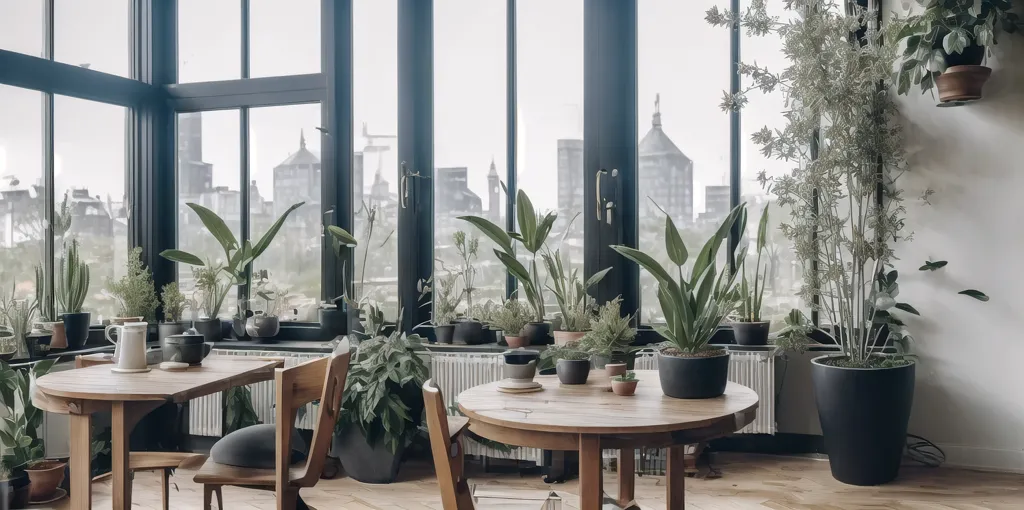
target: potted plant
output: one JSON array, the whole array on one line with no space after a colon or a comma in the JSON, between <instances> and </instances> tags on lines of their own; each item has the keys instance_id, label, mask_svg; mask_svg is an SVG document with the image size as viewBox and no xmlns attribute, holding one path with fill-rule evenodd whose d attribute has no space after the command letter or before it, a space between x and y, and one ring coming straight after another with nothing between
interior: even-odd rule
<instances>
[{"instance_id":1,"label":"potted plant","mask_svg":"<svg viewBox=\"0 0 1024 510\"><path fill-rule=\"evenodd\" d=\"M541 357L555 362L557 376L562 384L569 385L579 385L586 384L591 367L590 360L590 353L577 341L562 345L554 345L547 348L542 352Z\"/></svg>"},{"instance_id":2,"label":"potted plant","mask_svg":"<svg viewBox=\"0 0 1024 510\"><path fill-rule=\"evenodd\" d=\"M91 314L82 310L90 282L90 273L88 265L79 258L79 245L77 239L72 239L70 247L65 242L63 252L56 267L56 298L59 310L63 315L63 319L68 348L74 350L81 349L86 342L88 337Z\"/></svg>"},{"instance_id":3,"label":"potted plant","mask_svg":"<svg viewBox=\"0 0 1024 510\"><path fill-rule=\"evenodd\" d=\"M633 371L628 371L620 375L617 375L611 378L611 387L614 394L621 396L631 396L635 394L636 388L638 383L638 379Z\"/></svg>"},{"instance_id":4,"label":"potted plant","mask_svg":"<svg viewBox=\"0 0 1024 510\"><path fill-rule=\"evenodd\" d=\"M591 353L595 368L603 369L613 361L627 361L623 358L631 351L630 347L636 336L636 331L632 326L634 315L621 316L621 296L599 307L597 316L591 321L591 331L587 332L581 341L581 345Z\"/></svg>"},{"instance_id":5,"label":"potted plant","mask_svg":"<svg viewBox=\"0 0 1024 510\"><path fill-rule=\"evenodd\" d=\"M345 291L343 294L321 303L318 312L318 316L322 333L330 339L346 333L349 329L348 311L344 308L345 304ZM325 224L325 230L330 236L330 244L337 261L343 261L343 248L355 248L358 244L357 240L346 230L335 225ZM355 322L358 323L358 307L355 307ZM344 278L345 263L342 263L342 278ZM333 209L324 214L326 215L333 214Z\"/></svg>"},{"instance_id":6,"label":"potted plant","mask_svg":"<svg viewBox=\"0 0 1024 510\"><path fill-rule=\"evenodd\" d=\"M695 399L720 397L726 389L729 361L728 350L707 346L724 319L736 306L734 288L736 273L729 270L728 264L718 269L716 257L730 230L737 227L742 233L746 222L745 203L734 208L708 240L695 258L688 279L683 269L689 257L689 253L671 217L666 214L665 233L665 245L670 260L676 266L670 270L663 267L651 256L639 250L621 245L611 246L614 250L636 263L653 275L657 281L659 304L667 324L655 328L668 344L659 350L659 375L663 392L670 397ZM742 259L742 254L735 254L730 248L728 256L738 265Z\"/></svg>"},{"instance_id":7,"label":"potted plant","mask_svg":"<svg viewBox=\"0 0 1024 510\"><path fill-rule=\"evenodd\" d=\"M4 362L0 362L0 397L5 408L7 417L0 423L0 444L3 448L0 457L0 464L13 474L23 471L28 475L28 492L30 501L44 501L51 498L57 487L64 478L66 463L44 459L44 441L36 435L43 422L44 412L33 405L31 398L31 387L35 379L49 372L57 360L35 362L30 368L24 370L14 368Z\"/></svg>"},{"instance_id":8,"label":"potted plant","mask_svg":"<svg viewBox=\"0 0 1024 510\"><path fill-rule=\"evenodd\" d=\"M457 273L462 279L463 288L462 293L466 298L467 314L463 319L455 321L454 342L470 345L480 344L485 342L483 335L483 323L471 314L474 310L473 297L475 278L477 271L473 264L478 255L479 240L475 237L467 238L466 233L460 230L453 233L453 242L460 256L460 267Z\"/></svg>"},{"instance_id":9,"label":"potted plant","mask_svg":"<svg viewBox=\"0 0 1024 510\"><path fill-rule=\"evenodd\" d=\"M39 317L37 323L39 329L50 334L51 338L49 345L51 349L63 349L67 347L67 343L63 321L57 321L57 316L53 300L45 278L44 268L40 265L35 265L35 302L37 306ZM37 329L35 324L32 329Z\"/></svg>"},{"instance_id":10,"label":"potted plant","mask_svg":"<svg viewBox=\"0 0 1024 510\"><path fill-rule=\"evenodd\" d=\"M495 313L498 307L492 300L488 299L485 303L477 303L470 308L469 315L479 320L482 324L482 335L484 339L483 343L496 343L500 337L500 329L493 324Z\"/></svg>"},{"instance_id":11,"label":"potted plant","mask_svg":"<svg viewBox=\"0 0 1024 510\"><path fill-rule=\"evenodd\" d=\"M280 332L280 322L279 315L281 303L286 296L270 281L268 270L254 271L257 281L255 286L256 294L264 303L263 310L256 310L246 323L246 331L250 337L257 339L263 343L275 343L274 337Z\"/></svg>"},{"instance_id":12,"label":"potted plant","mask_svg":"<svg viewBox=\"0 0 1024 510\"><path fill-rule=\"evenodd\" d=\"M456 310L461 299L461 294L456 290L457 282L459 275L448 270L443 278L437 281L436 291L433 300L434 307L431 317L431 323L434 328L436 342L440 344L452 344L454 335L455 327L454 321L457 315Z\"/></svg>"},{"instance_id":13,"label":"potted plant","mask_svg":"<svg viewBox=\"0 0 1024 510\"><path fill-rule=\"evenodd\" d=\"M503 302L501 306L495 309L491 321L492 325L500 330L504 333L504 339L510 348L514 349L530 345L530 337L520 334L524 327L531 321L532 317L531 312L526 304L514 298Z\"/></svg>"},{"instance_id":14,"label":"potted plant","mask_svg":"<svg viewBox=\"0 0 1024 510\"><path fill-rule=\"evenodd\" d=\"M896 43L905 47L896 78L898 94L907 94L913 85L919 87L922 93L938 88L940 105L959 105L982 97L982 88L993 70L982 64L986 56L990 54L1000 32L1014 33L1024 28L1020 15L1013 11L1013 0L917 0L924 8L923 12L897 21L894 25Z\"/></svg>"},{"instance_id":15,"label":"potted plant","mask_svg":"<svg viewBox=\"0 0 1024 510\"><path fill-rule=\"evenodd\" d=\"M0 310L4 323L11 332L16 348L16 358L28 358L39 354L35 338L30 335L33 321L36 311L36 304L28 300L22 300L14 299L14 286L12 285L10 296L0 296Z\"/></svg>"},{"instance_id":16,"label":"potted plant","mask_svg":"<svg viewBox=\"0 0 1024 510\"><path fill-rule=\"evenodd\" d=\"M383 314L375 307L370 307L366 313L375 317L364 326L372 338L358 344L348 373L339 420L336 429L332 451L341 461L346 473L356 480L365 483L390 483L396 478L405 449L418 433L423 411L421 386L428 377L429 368L416 351L421 345L421 338L415 334L407 335L395 329L388 335L382 334L381 327L372 327L383 322ZM401 324L401 316L396 323Z\"/></svg>"},{"instance_id":17,"label":"potted plant","mask_svg":"<svg viewBox=\"0 0 1024 510\"><path fill-rule=\"evenodd\" d=\"M158 324L158 338L161 348L164 344L164 340L169 336L183 333L187 330L188 323L183 320L183 314L187 300L184 294L181 293L177 282L172 282L163 286L161 290L161 296L163 307L164 320Z\"/></svg>"},{"instance_id":18,"label":"potted plant","mask_svg":"<svg viewBox=\"0 0 1024 510\"><path fill-rule=\"evenodd\" d=\"M125 272L118 280L108 279L107 284L107 289L119 302L119 316L110 319L113 324L124 324L130 322L154 321L159 303L152 277L151 271L143 266L141 259L141 247L136 247L129 251L124 267Z\"/></svg>"},{"instance_id":19,"label":"potted plant","mask_svg":"<svg viewBox=\"0 0 1024 510\"><path fill-rule=\"evenodd\" d=\"M746 257L742 262L739 270L741 277L738 291L740 303L738 314L732 325L736 344L747 346L760 346L767 345L770 326L770 321L761 319L761 311L768 273L767 269L762 273L761 257L766 245L769 206L765 205L759 223L756 241L757 258L754 269L753 280L753 288L750 287L746 271Z\"/></svg>"},{"instance_id":20,"label":"potted plant","mask_svg":"<svg viewBox=\"0 0 1024 510\"><path fill-rule=\"evenodd\" d=\"M557 217L555 213L549 212L541 216L536 213L531 201L523 190L517 192L516 211L520 232L507 232L497 225L484 218L476 216L461 216L459 219L469 222L495 243L499 247L493 250L498 259L506 268L510 274L518 280L529 304L533 311L533 321L526 326L522 333L529 338L530 345L544 345L550 343L550 323L545 322L545 311L542 281L538 270L537 255L543 247ZM530 257L530 266L528 270L516 257L513 240L520 244Z\"/></svg>"},{"instance_id":21,"label":"potted plant","mask_svg":"<svg viewBox=\"0 0 1024 510\"><path fill-rule=\"evenodd\" d=\"M589 290L602 280L611 268L607 268L596 273L584 283L580 279L577 268L567 273L559 249L553 252L547 251L542 256L551 282L545 286L552 292L558 305L561 318L559 330L554 331L554 342L561 345L581 339L591 327L591 321L594 315L596 306L593 299L588 294Z\"/></svg>"},{"instance_id":22,"label":"potted plant","mask_svg":"<svg viewBox=\"0 0 1024 510\"><path fill-rule=\"evenodd\" d=\"M362 243L358 243L354 237L345 230L333 225L326 227L333 238L332 245L335 249L336 256L340 258L342 246L354 249L361 244L363 250L361 268L358 283L353 283L353 293L349 294L347 287L341 298L345 305L348 324L348 330L350 334L357 333L364 337L362 312L369 304L367 296L365 296L366 284L365 280L368 256L371 247L378 214L380 209L378 205L369 206L363 201L362 208L365 218ZM376 248L382 247L386 245L395 231L393 229ZM346 275L346 267L343 263L342 273Z\"/></svg>"},{"instance_id":23,"label":"potted plant","mask_svg":"<svg viewBox=\"0 0 1024 510\"><path fill-rule=\"evenodd\" d=\"M13 332L5 326L1 326L0 329L0 360L8 362L14 358L18 353L18 346Z\"/></svg>"},{"instance_id":24,"label":"potted plant","mask_svg":"<svg viewBox=\"0 0 1024 510\"><path fill-rule=\"evenodd\" d=\"M292 205L275 221L259 239L254 242L248 241L241 245L224 220L211 210L195 203L186 204L199 218L206 229L220 245L224 251L223 263L204 262L201 258L191 253L175 249L165 250L159 254L168 260L193 266L193 274L196 280L196 288L207 316L207 321L196 321L194 327L206 336L208 342L221 340L225 334L219 316L220 309L229 290L236 285L244 288L248 279L250 265L262 255L279 232L288 216L305 202L301 202ZM222 283L220 275L223 271L228 277L228 281Z\"/></svg>"}]
</instances>

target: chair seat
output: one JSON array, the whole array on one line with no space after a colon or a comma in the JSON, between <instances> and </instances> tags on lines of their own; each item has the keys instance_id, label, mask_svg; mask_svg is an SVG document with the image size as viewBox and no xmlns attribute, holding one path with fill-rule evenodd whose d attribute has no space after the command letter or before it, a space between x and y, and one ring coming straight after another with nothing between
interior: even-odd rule
<instances>
[{"instance_id":1,"label":"chair seat","mask_svg":"<svg viewBox=\"0 0 1024 510\"><path fill-rule=\"evenodd\" d=\"M207 459L194 477L195 482L201 484L226 485L255 486L275 486L275 469L264 469L246 468L220 464ZM297 479L305 466L305 461L292 465L289 469L289 480Z\"/></svg>"}]
</instances>

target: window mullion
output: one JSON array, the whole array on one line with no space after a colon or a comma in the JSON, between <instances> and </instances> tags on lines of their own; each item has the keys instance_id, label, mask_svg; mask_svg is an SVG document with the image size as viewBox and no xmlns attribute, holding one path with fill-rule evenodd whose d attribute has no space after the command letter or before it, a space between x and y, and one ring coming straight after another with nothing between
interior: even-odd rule
<instances>
[{"instance_id":1,"label":"window mullion","mask_svg":"<svg viewBox=\"0 0 1024 510\"><path fill-rule=\"evenodd\" d=\"M730 112L730 171L729 175L730 191L730 209L737 207L741 200L741 124L741 114L739 109L733 108ZM734 95L740 93L741 81L739 67L741 59L740 36L740 26L737 22L730 30L730 93ZM739 225L734 225L730 232L728 241L729 247L729 253L734 253L741 237L744 233L739 231ZM740 0L731 0L730 10L735 13L740 12ZM729 257L728 263L731 271L736 270L734 257Z\"/></svg>"},{"instance_id":2,"label":"window mullion","mask_svg":"<svg viewBox=\"0 0 1024 510\"><path fill-rule=\"evenodd\" d=\"M241 4L241 44L240 48L241 68L241 78L246 79L250 77L250 0L240 0Z\"/></svg>"},{"instance_id":3,"label":"window mullion","mask_svg":"<svg viewBox=\"0 0 1024 510\"><path fill-rule=\"evenodd\" d=\"M250 239L250 174L250 127L249 116L250 112L248 107L243 107L239 109L240 121L240 160L240 210L239 214L240 236L240 248ZM244 300L248 299L248 291L251 278L251 263L245 268L246 280L238 289L239 311L241 311Z\"/></svg>"},{"instance_id":4,"label":"window mullion","mask_svg":"<svg viewBox=\"0 0 1024 510\"><path fill-rule=\"evenodd\" d=\"M507 138L506 155L506 230L511 232L516 230L515 200L517 189L516 171L517 167L517 114L518 110L517 101L517 4L516 0L507 0L506 27L506 73L507 77L506 100L506 132ZM518 282L511 273L506 273L506 296L510 297L518 290Z\"/></svg>"}]
</instances>

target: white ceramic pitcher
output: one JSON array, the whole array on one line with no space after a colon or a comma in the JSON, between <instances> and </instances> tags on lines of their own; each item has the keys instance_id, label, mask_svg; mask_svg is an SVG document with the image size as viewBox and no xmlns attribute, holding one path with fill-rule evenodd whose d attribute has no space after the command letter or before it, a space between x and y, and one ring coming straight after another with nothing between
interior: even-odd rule
<instances>
[{"instance_id":1,"label":"white ceramic pitcher","mask_svg":"<svg viewBox=\"0 0 1024 510\"><path fill-rule=\"evenodd\" d=\"M119 370L143 370L147 369L146 356L146 341L148 324L144 322L132 322L122 325L110 325L105 328L105 338L116 346L112 359ZM112 338L111 333L114 329L118 333Z\"/></svg>"}]
</instances>

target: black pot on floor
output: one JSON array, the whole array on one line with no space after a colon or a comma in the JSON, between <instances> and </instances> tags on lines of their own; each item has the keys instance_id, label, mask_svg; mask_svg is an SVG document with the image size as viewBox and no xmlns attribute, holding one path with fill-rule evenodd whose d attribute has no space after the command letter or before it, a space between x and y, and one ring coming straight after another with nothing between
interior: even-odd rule
<instances>
[{"instance_id":1,"label":"black pot on floor","mask_svg":"<svg viewBox=\"0 0 1024 510\"><path fill-rule=\"evenodd\" d=\"M483 332L483 323L473 320L458 321L454 326L453 342L458 344L475 345L484 343Z\"/></svg>"},{"instance_id":2,"label":"black pot on floor","mask_svg":"<svg viewBox=\"0 0 1024 510\"><path fill-rule=\"evenodd\" d=\"M447 324L449 325L434 326L435 339L437 344L451 344L453 340L455 325L453 324Z\"/></svg>"},{"instance_id":3,"label":"black pot on floor","mask_svg":"<svg viewBox=\"0 0 1024 510\"><path fill-rule=\"evenodd\" d=\"M81 349L85 344L88 338L90 321L91 321L91 313L87 312L79 313L65 313L63 316L68 350L74 350Z\"/></svg>"},{"instance_id":4,"label":"black pot on floor","mask_svg":"<svg viewBox=\"0 0 1024 510\"><path fill-rule=\"evenodd\" d=\"M521 336L527 337L530 339L529 344L534 346L541 345L550 345L554 343L550 333L551 329L551 324L547 322L530 322L521 330Z\"/></svg>"},{"instance_id":5,"label":"black pot on floor","mask_svg":"<svg viewBox=\"0 0 1024 510\"><path fill-rule=\"evenodd\" d=\"M556 372L560 382L567 385L579 385L586 384L591 368L590 360L575 360L559 359L556 365Z\"/></svg>"},{"instance_id":6,"label":"black pot on floor","mask_svg":"<svg viewBox=\"0 0 1024 510\"><path fill-rule=\"evenodd\" d=\"M658 360L658 370L662 389L665 395L675 398L692 399L703 399L719 397L724 394L728 381L728 372L730 355L727 350L722 349L719 354L700 357L683 357L667 355L659 351Z\"/></svg>"},{"instance_id":7,"label":"black pot on floor","mask_svg":"<svg viewBox=\"0 0 1024 510\"><path fill-rule=\"evenodd\" d=\"M762 321L760 322L736 322L731 324L734 333L735 343L739 345L748 346L760 346L767 345L770 325L770 321Z\"/></svg>"},{"instance_id":8,"label":"black pot on floor","mask_svg":"<svg viewBox=\"0 0 1024 510\"><path fill-rule=\"evenodd\" d=\"M346 334L347 314L337 308L320 308L318 311L318 317L320 325L321 335L325 340L330 340L340 335Z\"/></svg>"},{"instance_id":9,"label":"black pot on floor","mask_svg":"<svg viewBox=\"0 0 1024 510\"><path fill-rule=\"evenodd\" d=\"M357 481L364 483L381 484L391 483L396 480L406 445L401 445L396 453L392 453L385 441L381 440L374 446L369 445L359 426L349 426L344 432L334 434L331 455L339 458L346 474Z\"/></svg>"},{"instance_id":10,"label":"black pot on floor","mask_svg":"<svg viewBox=\"0 0 1024 510\"><path fill-rule=\"evenodd\" d=\"M913 362L903 366L891 368L848 368L831 366L823 363L830 356L822 356L812 360L812 379L821 427L833 477L841 482L853 485L866 486L883 484L896 479L904 451L915 386L915 366Z\"/></svg>"},{"instance_id":11,"label":"black pot on floor","mask_svg":"<svg viewBox=\"0 0 1024 510\"><path fill-rule=\"evenodd\" d=\"M203 334L205 342L218 342L222 340L222 321L218 318L213 318L211 319L201 319L193 322L193 326L199 334Z\"/></svg>"}]
</instances>

